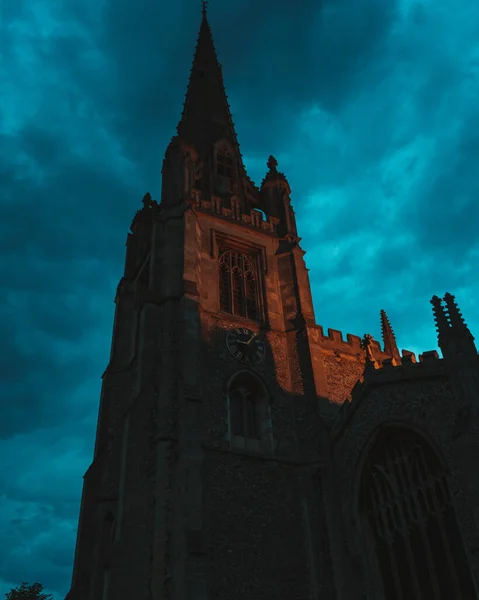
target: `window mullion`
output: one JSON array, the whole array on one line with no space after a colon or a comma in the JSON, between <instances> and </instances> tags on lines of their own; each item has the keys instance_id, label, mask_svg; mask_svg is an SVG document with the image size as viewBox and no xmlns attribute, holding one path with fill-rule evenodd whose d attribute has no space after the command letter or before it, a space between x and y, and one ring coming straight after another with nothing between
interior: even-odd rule
<instances>
[{"instance_id":1,"label":"window mullion","mask_svg":"<svg viewBox=\"0 0 479 600\"><path fill-rule=\"evenodd\" d=\"M459 581L454 558L451 552L451 546L446 529L445 528L444 517L446 512L445 507L440 506L436 493L436 483L431 477L427 483L427 484L430 489L431 498L433 507L433 513L436 517L437 521L443 548L445 553L452 585L458 599L462 597L461 590L461 586Z\"/></svg>"},{"instance_id":2,"label":"window mullion","mask_svg":"<svg viewBox=\"0 0 479 600\"><path fill-rule=\"evenodd\" d=\"M388 556L390 566L394 584L394 592L397 600L402 600L402 590L395 550L394 549L394 538L395 534L391 503L384 493L382 481L376 470L373 476L375 493L379 506L379 513L382 522L385 542L387 546Z\"/></svg>"},{"instance_id":3,"label":"window mullion","mask_svg":"<svg viewBox=\"0 0 479 600\"><path fill-rule=\"evenodd\" d=\"M246 396L243 392L242 394L242 398L243 416L243 426L244 436L246 440L249 436L248 433L248 426L247 411Z\"/></svg>"},{"instance_id":4,"label":"window mullion","mask_svg":"<svg viewBox=\"0 0 479 600\"><path fill-rule=\"evenodd\" d=\"M414 592L414 596L417 600L421 600L421 593L416 568L416 563L411 542L411 537L409 533L409 526L408 509L406 497L407 495L407 489L403 479L400 465L403 458L403 449L395 448L391 457L389 468L391 476L395 484L395 493L398 511L400 526L400 536L402 537L407 557L407 565L412 585ZM407 583L406 577L403 581L404 596L408 594L408 590L404 588Z\"/></svg>"},{"instance_id":5,"label":"window mullion","mask_svg":"<svg viewBox=\"0 0 479 600\"><path fill-rule=\"evenodd\" d=\"M230 298L230 310L231 314L235 315L234 289L234 283L233 279L234 275L233 270L233 264L232 253L230 250L229 255L229 276Z\"/></svg>"},{"instance_id":6,"label":"window mullion","mask_svg":"<svg viewBox=\"0 0 479 600\"><path fill-rule=\"evenodd\" d=\"M429 579L432 585L434 592L434 597L440 598L440 592L438 584L438 578L433 557L433 548L431 548L431 542L426 530L427 524L427 515L423 515L422 508L420 504L419 497L420 492L418 488L414 483L413 472L416 455L416 447L414 447L407 457L404 463L404 471L407 489L410 495L411 501L413 505L414 517L415 524L419 531L427 562L429 569ZM419 486L424 482L420 481Z\"/></svg>"},{"instance_id":7,"label":"window mullion","mask_svg":"<svg viewBox=\"0 0 479 600\"><path fill-rule=\"evenodd\" d=\"M249 317L248 312L247 300L246 285L246 267L244 257L242 261L241 278L241 288L242 300L243 312L243 316L248 317Z\"/></svg>"}]
</instances>

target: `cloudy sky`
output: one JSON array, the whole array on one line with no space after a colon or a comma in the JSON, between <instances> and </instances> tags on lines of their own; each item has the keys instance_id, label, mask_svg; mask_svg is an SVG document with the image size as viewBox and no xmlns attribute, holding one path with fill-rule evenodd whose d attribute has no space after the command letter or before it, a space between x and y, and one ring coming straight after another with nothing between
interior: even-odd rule
<instances>
[{"instance_id":1,"label":"cloudy sky","mask_svg":"<svg viewBox=\"0 0 479 600\"><path fill-rule=\"evenodd\" d=\"M200 20L200 0L62 0L3 0L1 9L0 224L1 311L0 526L0 595L23 580L42 582L59 600L69 588L83 473L91 461L102 372L108 361L116 285L122 273L125 238L133 215L147 190L159 200L161 160L179 118ZM436 0L227 0L210 0L209 16L248 173L259 184L265 172L268 154L274 154L289 179L312 284L317 320L322 326L379 337L379 309L387 310L401 346L417 352L437 347L429 299L448 291L455 294L472 332L479 335L477 262L479 258L479 13L476 1Z\"/></svg>"}]
</instances>

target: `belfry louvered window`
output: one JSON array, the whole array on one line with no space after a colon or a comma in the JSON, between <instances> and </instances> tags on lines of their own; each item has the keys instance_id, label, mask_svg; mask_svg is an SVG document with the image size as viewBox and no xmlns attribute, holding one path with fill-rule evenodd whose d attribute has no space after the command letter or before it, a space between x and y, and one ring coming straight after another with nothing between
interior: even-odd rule
<instances>
[{"instance_id":1,"label":"belfry louvered window","mask_svg":"<svg viewBox=\"0 0 479 600\"><path fill-rule=\"evenodd\" d=\"M245 254L239 251L231 250L227 250L220 253L219 266L219 277L220 307L222 311L254 320L259 320L259 293L257 273L252 260Z\"/></svg>"},{"instance_id":2,"label":"belfry louvered window","mask_svg":"<svg viewBox=\"0 0 479 600\"><path fill-rule=\"evenodd\" d=\"M217 165L217 174L226 177L230 179L233 177L233 159L232 155L228 152L224 150L219 150L216 155Z\"/></svg>"},{"instance_id":3,"label":"belfry louvered window","mask_svg":"<svg viewBox=\"0 0 479 600\"><path fill-rule=\"evenodd\" d=\"M463 600L477 598L448 486L446 473L433 449L427 441L411 430L401 427L389 427L380 432L365 464L360 489L360 508L369 539L365 540L382 581L383 588L381 597L390 600Z\"/></svg>"}]
</instances>

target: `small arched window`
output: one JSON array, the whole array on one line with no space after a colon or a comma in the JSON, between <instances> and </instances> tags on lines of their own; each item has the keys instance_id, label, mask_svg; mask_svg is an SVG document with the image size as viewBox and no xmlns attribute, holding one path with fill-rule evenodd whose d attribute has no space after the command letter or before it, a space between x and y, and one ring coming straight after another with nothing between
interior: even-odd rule
<instances>
[{"instance_id":1,"label":"small arched window","mask_svg":"<svg viewBox=\"0 0 479 600\"><path fill-rule=\"evenodd\" d=\"M271 432L271 427L268 395L262 382L252 373L248 371L241 371L233 377L228 387L229 423L230 440L235 447L248 449L254 451L270 451L272 447Z\"/></svg>"},{"instance_id":2,"label":"small arched window","mask_svg":"<svg viewBox=\"0 0 479 600\"><path fill-rule=\"evenodd\" d=\"M227 250L220 253L219 266L219 285L220 309L225 312L253 320L259 320L259 291L257 274L252 261L246 254L238 251Z\"/></svg>"},{"instance_id":3,"label":"small arched window","mask_svg":"<svg viewBox=\"0 0 479 600\"><path fill-rule=\"evenodd\" d=\"M449 490L446 472L432 446L420 435L406 427L392 426L380 431L365 461L360 484L359 506L366 538L365 543L370 559L370 567L375 571L370 579L379 576L382 583L381 597L390 600L426 600L433 598L440 600L477 598Z\"/></svg>"},{"instance_id":4,"label":"small arched window","mask_svg":"<svg viewBox=\"0 0 479 600\"><path fill-rule=\"evenodd\" d=\"M216 160L217 174L224 177L231 179L233 178L233 158L231 154L226 150L222 149L217 151Z\"/></svg>"}]
</instances>

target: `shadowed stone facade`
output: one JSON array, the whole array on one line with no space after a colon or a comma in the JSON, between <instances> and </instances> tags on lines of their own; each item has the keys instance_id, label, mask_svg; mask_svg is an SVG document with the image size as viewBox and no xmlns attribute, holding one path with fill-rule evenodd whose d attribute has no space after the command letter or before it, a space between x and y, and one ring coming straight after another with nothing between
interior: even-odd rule
<instances>
[{"instance_id":1,"label":"shadowed stone facade","mask_svg":"<svg viewBox=\"0 0 479 600\"><path fill-rule=\"evenodd\" d=\"M386 313L380 312L384 344L329 329L327 335L315 320L307 268L297 232L288 183L272 156L260 189L255 186L244 169L207 18L204 10L182 118L164 157L161 203L146 195L128 234L124 276L118 285L111 357L103 382L93 463L85 474L72 585L67 600L308 600L454 599L474 600L479 582L479 361L473 339L451 295L432 300L443 360L434 351L421 354L418 363L410 351L399 352Z\"/></svg>"}]
</instances>

